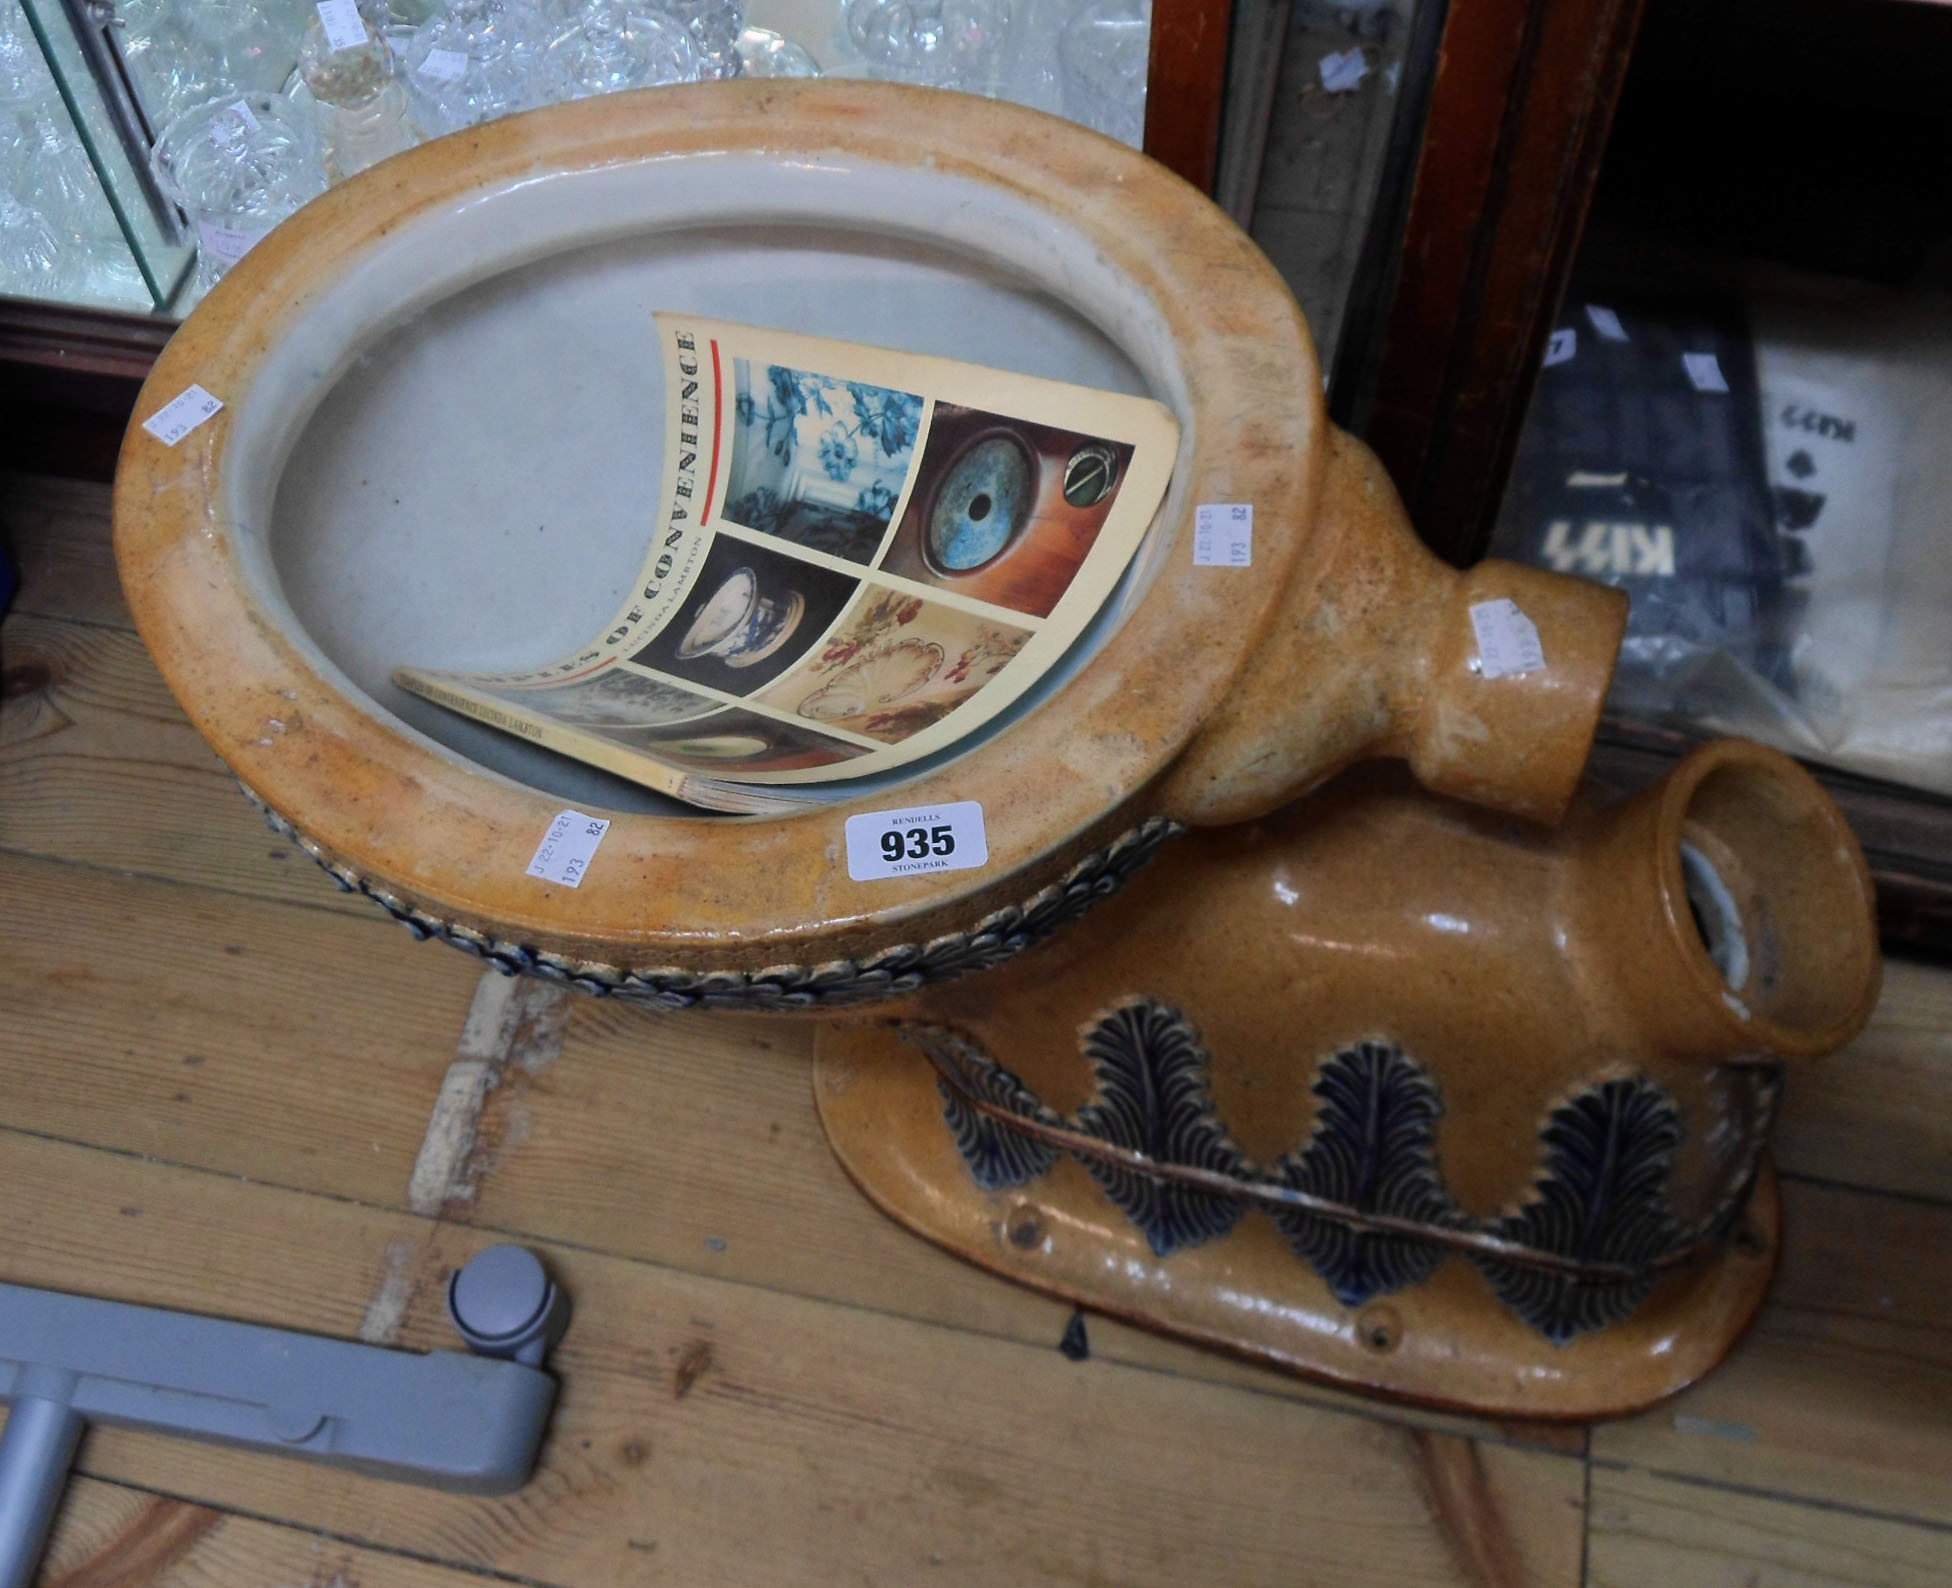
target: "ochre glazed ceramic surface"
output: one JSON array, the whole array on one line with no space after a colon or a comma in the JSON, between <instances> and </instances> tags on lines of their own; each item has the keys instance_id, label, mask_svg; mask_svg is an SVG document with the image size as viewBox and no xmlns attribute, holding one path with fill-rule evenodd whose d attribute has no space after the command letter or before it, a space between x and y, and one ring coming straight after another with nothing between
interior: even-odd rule
<instances>
[{"instance_id":1,"label":"ochre glazed ceramic surface","mask_svg":"<svg viewBox=\"0 0 1952 1588\"><path fill-rule=\"evenodd\" d=\"M1296 305L1255 247L1200 195L1143 157L1067 124L1006 105L877 85L733 83L605 98L516 117L424 146L326 194L252 251L174 337L144 391L138 420L195 382L227 407L173 448L132 427L117 476L117 553L138 625L186 710L251 792L337 874L411 923L508 964L655 1001L792 1009L891 996L1014 951L1098 897L1172 830L1254 816L1364 755L1403 754L1430 785L1536 817L1556 816L1575 786L1625 613L1617 594L1505 564L1454 574L1419 548L1371 458L1323 419L1320 372ZM642 556L643 436L658 434L638 353L655 307L695 310L975 358L1149 391L1176 409L1184 431L1174 482L1130 576L1088 638L1021 717L936 770L807 815L735 824L687 813L391 692L394 664L485 666L562 651L564 612ZM841 860L843 823L855 810L978 801L991 859L979 869L856 883ZM1540 628L1547 668L1494 680L1477 672L1470 606L1511 596ZM543 832L566 803L612 819L600 853L574 891L524 874ZM1254 506L1252 568L1195 567L1193 512L1207 501Z\"/></svg>"},{"instance_id":2,"label":"ochre glazed ceramic surface","mask_svg":"<svg viewBox=\"0 0 1952 1588\"><path fill-rule=\"evenodd\" d=\"M1863 864L1836 814L1793 765L1747 746L1706 751L1655 796L1548 831L1572 803L1626 618L1622 594L1496 561L1459 575L1419 546L1373 456L1324 419L1320 373L1301 315L1265 259L1204 197L1124 147L1011 105L872 84L741 82L613 96L519 116L422 146L323 196L253 249L173 338L138 403L140 421L195 384L225 406L173 446L132 427L117 472L116 553L139 628L187 712L277 827L408 925L520 970L667 1007L878 1011L902 1025L821 1032L817 1096L838 1153L873 1198L920 1233L1017 1279L1207 1341L1397 1395L1539 1417L1621 1410L1677 1388L1713 1363L1756 1306L1774 1258L1776 1206L1762 1150L1780 1062L1840 1043L1867 1014L1877 979ZM417 700L391 684L395 666L513 670L558 656L606 623L643 557L663 416L654 309L852 338L1158 397L1182 424L1172 484L1129 572L1073 650L992 728L927 765L791 817L710 818ZM857 881L843 858L850 814L958 802L981 805L989 861L968 869ZM683 642L696 653L759 661L806 614L736 570ZM608 818L610 829L575 889L526 874L539 842L565 806ZM1251 566L1197 566L1193 525L1203 503L1253 507ZM1543 662L1511 673L1486 666L1476 617L1510 603L1535 627ZM930 504L928 555L982 574L994 549L950 501ZM825 704L839 714L936 664L890 651ZM1381 756L1408 766L1301 800L1337 772ZM1009 457L983 455L1007 493Z\"/></svg>"},{"instance_id":3,"label":"ochre glazed ceramic surface","mask_svg":"<svg viewBox=\"0 0 1952 1588\"><path fill-rule=\"evenodd\" d=\"M1777 754L1732 740L1700 751L1658 787L1612 810L1581 805L1555 833L1431 797L1394 773L1362 772L1272 818L1182 840L1102 910L1020 964L915 999L895 1027L821 1031L815 1092L835 1150L869 1195L906 1224L974 1261L1092 1306L1307 1371L1410 1398L1528 1417L1588 1416L1628 1410L1686 1385L1720 1358L1757 1306L1774 1263L1776 1207L1762 1159L1783 1063L1844 1043L1868 1018L1880 981L1868 875L1849 831L1809 776Z\"/></svg>"}]
</instances>

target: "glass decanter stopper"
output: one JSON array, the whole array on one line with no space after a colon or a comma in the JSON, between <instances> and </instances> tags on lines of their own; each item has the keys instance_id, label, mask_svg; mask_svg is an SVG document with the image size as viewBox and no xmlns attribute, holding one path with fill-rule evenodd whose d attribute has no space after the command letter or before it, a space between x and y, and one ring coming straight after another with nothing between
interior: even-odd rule
<instances>
[{"instance_id":1,"label":"glass decanter stopper","mask_svg":"<svg viewBox=\"0 0 1952 1588\"><path fill-rule=\"evenodd\" d=\"M757 78L815 78L822 75L821 69L808 50L796 41L769 29L747 26L739 34L737 46L743 76Z\"/></svg>"},{"instance_id":2,"label":"glass decanter stopper","mask_svg":"<svg viewBox=\"0 0 1952 1588\"><path fill-rule=\"evenodd\" d=\"M648 10L630 0L589 0L572 10L544 54L542 81L546 97L552 100L576 99L639 87L698 81L706 72L689 30L674 18Z\"/></svg>"},{"instance_id":3,"label":"glass decanter stopper","mask_svg":"<svg viewBox=\"0 0 1952 1588\"><path fill-rule=\"evenodd\" d=\"M742 0L651 0L652 8L682 24L689 32L702 64L702 76L707 79L733 78L743 74L738 41L744 24Z\"/></svg>"},{"instance_id":4,"label":"glass decanter stopper","mask_svg":"<svg viewBox=\"0 0 1952 1588\"><path fill-rule=\"evenodd\" d=\"M871 76L976 92L985 92L1010 19L1006 0L850 0L845 13L849 37L865 59Z\"/></svg>"},{"instance_id":5,"label":"glass decanter stopper","mask_svg":"<svg viewBox=\"0 0 1952 1588\"><path fill-rule=\"evenodd\" d=\"M537 33L544 23L540 12L509 0L447 0L447 4L416 31L401 60L416 120L427 135L436 137L528 108L541 101L536 77Z\"/></svg>"},{"instance_id":6,"label":"glass decanter stopper","mask_svg":"<svg viewBox=\"0 0 1952 1588\"><path fill-rule=\"evenodd\" d=\"M362 8L351 0L330 0L314 9L299 49L299 75L318 107L330 176L348 177L418 142L404 87L394 75L392 54L373 18L383 7Z\"/></svg>"},{"instance_id":7,"label":"glass decanter stopper","mask_svg":"<svg viewBox=\"0 0 1952 1588\"><path fill-rule=\"evenodd\" d=\"M164 190L185 212L195 227L199 243L198 279L207 289L273 227L326 188L325 172L312 132L297 109L284 96L259 93L211 100L184 113L166 129L151 154L152 169Z\"/></svg>"}]
</instances>

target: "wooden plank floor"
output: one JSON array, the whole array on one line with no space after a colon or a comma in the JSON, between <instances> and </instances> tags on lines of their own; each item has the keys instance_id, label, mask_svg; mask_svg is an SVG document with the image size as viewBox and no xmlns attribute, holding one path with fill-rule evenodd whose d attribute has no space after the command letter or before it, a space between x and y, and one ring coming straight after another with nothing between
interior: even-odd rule
<instances>
[{"instance_id":1,"label":"wooden plank floor","mask_svg":"<svg viewBox=\"0 0 1952 1588\"><path fill-rule=\"evenodd\" d=\"M1728 1365L1693 1392L1640 1418L1591 1430L1499 1426L1375 1405L1093 1319L1087 1362L1057 1352L1067 1312L919 1244L868 1207L830 1159L812 1112L804 1025L634 1011L498 978L347 899L262 823L180 715L145 656L116 590L100 489L13 479L0 508L26 582L0 637L0 1278L417 1347L448 1346L440 1279L478 1247L515 1236L539 1248L574 1293L577 1319L556 1360L564 1392L537 1479L518 1496L462 1498L126 1432L90 1434L42 1578L62 1588L131 1588L150 1583L336 1588L448 1588L479 1576L573 1588L644 1584L1305 1584L1772 1588L1952 1582L1952 975L1894 964L1878 1022L1846 1056L1793 1077L1779 1146L1789 1219L1784 1271L1764 1316ZM462 1073L482 1099L472 1136L429 1131L438 1097Z\"/></svg>"}]
</instances>

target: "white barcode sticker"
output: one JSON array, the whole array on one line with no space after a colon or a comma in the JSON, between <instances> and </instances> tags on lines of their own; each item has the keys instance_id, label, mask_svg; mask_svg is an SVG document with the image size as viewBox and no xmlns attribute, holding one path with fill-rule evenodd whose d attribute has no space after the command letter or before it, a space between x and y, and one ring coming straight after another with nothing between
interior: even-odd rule
<instances>
[{"instance_id":1,"label":"white barcode sticker","mask_svg":"<svg viewBox=\"0 0 1952 1588\"><path fill-rule=\"evenodd\" d=\"M358 9L357 0L318 0L316 11L329 49L334 53L362 47L368 38L366 25Z\"/></svg>"},{"instance_id":2,"label":"white barcode sticker","mask_svg":"<svg viewBox=\"0 0 1952 1588\"><path fill-rule=\"evenodd\" d=\"M241 99L232 106L233 113L247 132L258 132L262 125L247 101Z\"/></svg>"},{"instance_id":3,"label":"white barcode sticker","mask_svg":"<svg viewBox=\"0 0 1952 1588\"><path fill-rule=\"evenodd\" d=\"M206 254L227 264L235 264L268 234L268 229L233 229L199 221L197 225L200 246Z\"/></svg>"},{"instance_id":4,"label":"white barcode sticker","mask_svg":"<svg viewBox=\"0 0 1952 1588\"><path fill-rule=\"evenodd\" d=\"M1510 598L1501 598L1472 604L1469 613L1478 646L1481 675L1489 680L1545 670L1546 664L1538 628Z\"/></svg>"},{"instance_id":5,"label":"white barcode sticker","mask_svg":"<svg viewBox=\"0 0 1952 1588\"><path fill-rule=\"evenodd\" d=\"M527 875L574 888L579 886L610 824L608 820L595 818L573 810L564 810L555 817L526 870Z\"/></svg>"},{"instance_id":6,"label":"white barcode sticker","mask_svg":"<svg viewBox=\"0 0 1952 1588\"><path fill-rule=\"evenodd\" d=\"M1542 367L1549 368L1569 361L1576 355L1578 341L1576 329L1562 328L1551 332Z\"/></svg>"},{"instance_id":7,"label":"white barcode sticker","mask_svg":"<svg viewBox=\"0 0 1952 1588\"><path fill-rule=\"evenodd\" d=\"M1602 339L1613 342L1624 343L1631 340L1616 311L1608 307L1588 304L1584 311L1589 322Z\"/></svg>"},{"instance_id":8,"label":"white barcode sticker","mask_svg":"<svg viewBox=\"0 0 1952 1588\"><path fill-rule=\"evenodd\" d=\"M143 423L143 428L167 446L175 446L186 436L222 409L225 404L199 385L193 384Z\"/></svg>"},{"instance_id":9,"label":"white barcode sticker","mask_svg":"<svg viewBox=\"0 0 1952 1588\"><path fill-rule=\"evenodd\" d=\"M1220 566L1243 567L1251 565L1252 557L1254 509L1251 504L1204 504L1197 507L1194 547L1195 566Z\"/></svg>"},{"instance_id":10,"label":"white barcode sticker","mask_svg":"<svg viewBox=\"0 0 1952 1588\"><path fill-rule=\"evenodd\" d=\"M431 49L415 69L417 75L426 80L436 82L451 82L459 80L468 69L469 57L465 52L437 48Z\"/></svg>"},{"instance_id":11,"label":"white barcode sticker","mask_svg":"<svg viewBox=\"0 0 1952 1588\"><path fill-rule=\"evenodd\" d=\"M845 827L848 874L854 881L874 880L981 867L988 862L987 838L981 803L963 801L934 806L894 809L848 817Z\"/></svg>"},{"instance_id":12,"label":"white barcode sticker","mask_svg":"<svg viewBox=\"0 0 1952 1588\"><path fill-rule=\"evenodd\" d=\"M1713 351L1683 352L1681 356L1688 378L1697 391L1705 393L1728 393L1730 388Z\"/></svg>"}]
</instances>

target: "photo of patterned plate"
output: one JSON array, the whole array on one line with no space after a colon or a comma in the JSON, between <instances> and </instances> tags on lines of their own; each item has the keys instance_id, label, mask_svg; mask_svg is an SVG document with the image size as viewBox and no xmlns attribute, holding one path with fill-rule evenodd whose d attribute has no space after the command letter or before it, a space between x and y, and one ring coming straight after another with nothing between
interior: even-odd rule
<instances>
[{"instance_id":1,"label":"photo of patterned plate","mask_svg":"<svg viewBox=\"0 0 1952 1588\"><path fill-rule=\"evenodd\" d=\"M871 650L847 665L828 683L801 703L798 714L816 721L838 721L898 702L919 691L938 675L946 658L942 647L930 641L908 638Z\"/></svg>"},{"instance_id":2,"label":"photo of patterned plate","mask_svg":"<svg viewBox=\"0 0 1952 1588\"><path fill-rule=\"evenodd\" d=\"M749 734L718 734L661 741L658 748L668 753L710 760L728 760L749 758L762 754L771 747L766 739Z\"/></svg>"}]
</instances>

